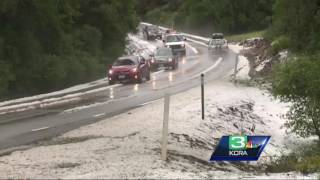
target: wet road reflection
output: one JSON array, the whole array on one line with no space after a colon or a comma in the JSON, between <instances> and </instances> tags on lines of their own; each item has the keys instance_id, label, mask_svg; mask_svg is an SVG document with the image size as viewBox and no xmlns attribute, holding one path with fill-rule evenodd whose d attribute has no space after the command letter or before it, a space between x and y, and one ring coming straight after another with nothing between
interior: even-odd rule
<instances>
[{"instance_id":1,"label":"wet road reflection","mask_svg":"<svg viewBox=\"0 0 320 180\"><path fill-rule=\"evenodd\" d=\"M156 81L153 81L152 84L152 89L156 89Z\"/></svg>"},{"instance_id":2,"label":"wet road reflection","mask_svg":"<svg viewBox=\"0 0 320 180\"><path fill-rule=\"evenodd\" d=\"M114 98L114 90L115 89L111 88L109 90L109 98L112 99Z\"/></svg>"},{"instance_id":3,"label":"wet road reflection","mask_svg":"<svg viewBox=\"0 0 320 180\"><path fill-rule=\"evenodd\" d=\"M170 72L168 78L170 83L171 82L173 81L173 72Z\"/></svg>"},{"instance_id":4,"label":"wet road reflection","mask_svg":"<svg viewBox=\"0 0 320 180\"><path fill-rule=\"evenodd\" d=\"M136 93L139 89L139 84L135 84L134 86L134 90Z\"/></svg>"}]
</instances>

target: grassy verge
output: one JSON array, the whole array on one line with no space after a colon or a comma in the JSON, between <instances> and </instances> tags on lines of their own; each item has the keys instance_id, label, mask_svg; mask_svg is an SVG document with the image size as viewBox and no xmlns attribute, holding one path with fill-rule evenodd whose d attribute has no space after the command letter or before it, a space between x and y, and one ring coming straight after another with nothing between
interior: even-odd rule
<instances>
[{"instance_id":1,"label":"grassy verge","mask_svg":"<svg viewBox=\"0 0 320 180\"><path fill-rule=\"evenodd\" d=\"M226 37L227 40L233 42L237 41L237 42L245 40L250 38L257 37L262 37L266 31L267 30L264 30L260 31L256 31L240 34L231 35L227 36Z\"/></svg>"},{"instance_id":2,"label":"grassy verge","mask_svg":"<svg viewBox=\"0 0 320 180\"><path fill-rule=\"evenodd\" d=\"M267 171L276 173L283 172L297 171L302 173L304 174L320 172L320 145L319 143L315 143L313 144L305 145L301 145L295 150L287 156L283 156L275 160L268 166Z\"/></svg>"}]
</instances>

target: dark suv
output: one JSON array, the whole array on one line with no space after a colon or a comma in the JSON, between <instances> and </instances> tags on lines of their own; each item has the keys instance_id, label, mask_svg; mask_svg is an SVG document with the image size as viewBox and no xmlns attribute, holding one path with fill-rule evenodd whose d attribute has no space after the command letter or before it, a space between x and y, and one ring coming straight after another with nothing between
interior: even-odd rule
<instances>
[{"instance_id":1,"label":"dark suv","mask_svg":"<svg viewBox=\"0 0 320 180\"><path fill-rule=\"evenodd\" d=\"M125 56L117 59L110 68L108 72L108 76L109 84L113 84L116 82L124 83L127 82L136 82L140 83L144 80L150 80L150 68L145 59L141 56Z\"/></svg>"},{"instance_id":2,"label":"dark suv","mask_svg":"<svg viewBox=\"0 0 320 180\"><path fill-rule=\"evenodd\" d=\"M145 26L143 30L143 34L146 39L149 40L162 39L162 34L157 26L151 25L153 26Z\"/></svg>"},{"instance_id":3,"label":"dark suv","mask_svg":"<svg viewBox=\"0 0 320 180\"><path fill-rule=\"evenodd\" d=\"M151 69L153 70L163 66L163 67L167 68L176 69L178 66L178 56L173 54L173 53L171 48L163 47L157 49L155 54L153 56L152 54L151 65Z\"/></svg>"}]
</instances>

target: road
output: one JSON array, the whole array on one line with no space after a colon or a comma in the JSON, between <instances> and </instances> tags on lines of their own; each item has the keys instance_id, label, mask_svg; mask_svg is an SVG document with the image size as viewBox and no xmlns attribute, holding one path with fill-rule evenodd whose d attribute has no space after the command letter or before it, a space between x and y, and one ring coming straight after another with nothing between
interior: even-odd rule
<instances>
[{"instance_id":1,"label":"road","mask_svg":"<svg viewBox=\"0 0 320 180\"><path fill-rule=\"evenodd\" d=\"M143 105L149 102L162 98L165 93L175 94L200 85L200 74L205 71L205 80L208 81L219 79L225 76L234 68L235 54L230 50L226 52L217 54L208 53L207 47L195 43L189 42L187 48L187 56L179 61L179 68L173 71L169 70L163 70L152 73L151 80L140 84L118 84L110 86L105 90L101 91L90 97L87 101L72 107L65 107L57 109L51 109L46 113L42 113L38 116L19 118L17 114L17 120L0 124L0 150L36 142L40 140L47 139L84 125L96 122L101 120ZM159 46L160 42L153 42Z\"/></svg>"}]
</instances>

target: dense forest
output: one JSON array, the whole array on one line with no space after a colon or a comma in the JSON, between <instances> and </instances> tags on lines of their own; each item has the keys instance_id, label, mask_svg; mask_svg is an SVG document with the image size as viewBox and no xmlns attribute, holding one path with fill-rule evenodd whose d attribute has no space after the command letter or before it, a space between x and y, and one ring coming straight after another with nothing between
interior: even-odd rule
<instances>
[{"instance_id":1,"label":"dense forest","mask_svg":"<svg viewBox=\"0 0 320 180\"><path fill-rule=\"evenodd\" d=\"M234 0L162 0L148 1L150 0L137 0L140 2L137 8L137 12L143 20L150 22L169 26L173 25L185 31L192 31L199 32L203 34L209 34L215 31L220 31L227 34L234 33L239 33L248 31L265 29L271 25L272 21L272 7L274 3L274 0L242 0L240 1Z\"/></svg>"},{"instance_id":2,"label":"dense forest","mask_svg":"<svg viewBox=\"0 0 320 180\"><path fill-rule=\"evenodd\" d=\"M267 30L266 38L273 42L278 50L289 48L293 53L316 56L320 48L320 36L319 29L320 23L319 0L308 0L308 4L301 0L170 0L41 0L0 0L0 19L1 23L0 36L0 99L19 97L52 91L100 78L105 76L105 67L117 57L123 53L127 33L136 30L137 24L141 20L153 23L176 27L188 31L195 31L209 34L215 31L220 31L226 34L234 34L259 30Z\"/></svg>"},{"instance_id":3,"label":"dense forest","mask_svg":"<svg viewBox=\"0 0 320 180\"><path fill-rule=\"evenodd\" d=\"M291 131L295 132L303 137L307 137L317 135L320 143L320 53L320 0L308 0L308 2L301 0L277 0L274 6L273 24L268 33L273 42L273 47L277 46L277 50L285 49L289 49L290 55L287 62L279 64L277 68L274 68L274 72L272 80L273 86L273 93L282 100L293 103L288 114L288 121L286 125Z\"/></svg>"},{"instance_id":4,"label":"dense forest","mask_svg":"<svg viewBox=\"0 0 320 180\"><path fill-rule=\"evenodd\" d=\"M104 77L106 72L106 64L112 62L114 58L122 54L125 43L125 39L127 32L135 30L138 22L135 13L134 1L126 0L12 0L0 0L0 20L1 24L0 33L0 97L15 97L47 92L63 88L80 83Z\"/></svg>"}]
</instances>

